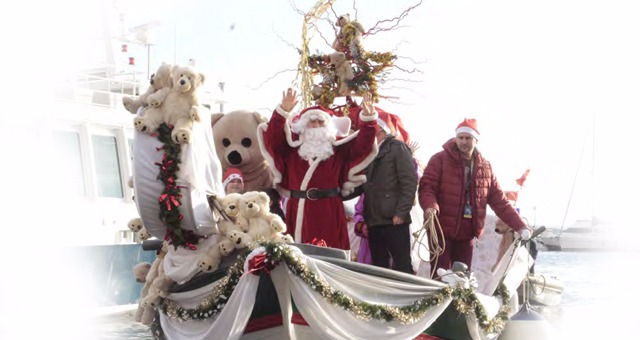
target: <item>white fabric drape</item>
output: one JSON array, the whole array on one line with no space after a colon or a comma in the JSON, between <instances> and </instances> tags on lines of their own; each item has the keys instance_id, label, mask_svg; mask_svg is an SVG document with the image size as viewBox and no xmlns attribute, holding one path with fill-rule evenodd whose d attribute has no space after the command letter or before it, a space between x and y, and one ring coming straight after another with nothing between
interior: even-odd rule
<instances>
[{"instance_id":1,"label":"white fabric drape","mask_svg":"<svg viewBox=\"0 0 640 340\"><path fill-rule=\"evenodd\" d=\"M443 304L430 308L423 317L411 324L403 324L397 321L363 320L339 306L332 305L287 268L286 263L280 263L270 274L277 293L283 317L283 338L295 339L295 333L290 322L292 313L292 302L314 332L320 337L331 339L410 339L419 335L433 323L452 301L447 298ZM393 306L401 306L410 304L419 299L447 286L439 281L425 280L424 284L403 282L391 279L355 272L321 260L305 256L297 247L289 246L304 264L332 287L355 299L374 304L385 304ZM168 339L236 339L241 336L247 323L255 302L259 276L245 273L240 280L223 311L215 319L196 322L180 322L161 315L162 326ZM169 295L170 299L187 308L192 308L211 291L215 284L190 292ZM505 263L502 268L511 270L507 275L510 290L516 290L512 283L525 278L528 259L517 255L513 261ZM501 303L499 299L488 295L477 293L478 298L490 318L497 315ZM494 335L485 335L478 326L474 316L467 318L470 333L474 339L491 339ZM248 260L265 250L261 247L254 250L247 258L245 265L245 272L248 267Z\"/></svg>"},{"instance_id":2,"label":"white fabric drape","mask_svg":"<svg viewBox=\"0 0 640 340\"><path fill-rule=\"evenodd\" d=\"M221 166L215 150L210 124L210 115L205 108L201 108L202 121L194 123L190 143L182 145L180 170L177 174L177 184L182 187L180 191L181 197L181 205L178 209L183 216L181 223L181 228L193 231L201 235L209 235L216 231L216 225L208 205L207 194L215 194L223 196ZM159 217L160 210L158 200L164 189L163 183L157 179L159 169L156 163L162 162L163 150L157 151L163 144L154 136L134 130L134 141L132 149L133 159L133 177L136 207L147 231L152 235L162 240L166 233L166 227ZM137 115L142 115L144 110L140 109Z\"/></svg>"},{"instance_id":3,"label":"white fabric drape","mask_svg":"<svg viewBox=\"0 0 640 340\"><path fill-rule=\"evenodd\" d=\"M259 282L259 276L248 274L241 277L238 284L221 312L215 318L199 321L181 321L173 320L160 312L161 325L167 339L203 340L208 339L223 339L234 340L241 337L247 324L255 303L256 293ZM187 308L195 308L201 300L208 295L220 281L216 282L193 291L169 294L168 299L175 301L181 306Z\"/></svg>"},{"instance_id":4,"label":"white fabric drape","mask_svg":"<svg viewBox=\"0 0 640 340\"><path fill-rule=\"evenodd\" d=\"M218 240L218 235L213 235L205 239L203 239L199 242L196 251L181 247L176 248L172 246L169 246L163 262L165 275L174 281L180 284L184 284L193 278L200 270L198 264L200 257L199 255L207 252L212 247L217 246Z\"/></svg>"}]
</instances>

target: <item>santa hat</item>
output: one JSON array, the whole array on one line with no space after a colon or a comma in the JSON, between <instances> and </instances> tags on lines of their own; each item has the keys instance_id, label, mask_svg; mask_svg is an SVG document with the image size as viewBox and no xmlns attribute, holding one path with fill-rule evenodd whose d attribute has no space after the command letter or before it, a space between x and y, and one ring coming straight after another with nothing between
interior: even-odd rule
<instances>
[{"instance_id":1,"label":"santa hat","mask_svg":"<svg viewBox=\"0 0 640 340\"><path fill-rule=\"evenodd\" d=\"M244 181L242 173L239 169L231 167L225 171L225 172L223 176L223 187L227 188L226 187L229 183L230 182L235 179L240 179L240 180L244 185Z\"/></svg>"},{"instance_id":2,"label":"santa hat","mask_svg":"<svg viewBox=\"0 0 640 340\"><path fill-rule=\"evenodd\" d=\"M477 123L475 119L469 119L465 118L457 127L455 131L456 132L456 136L461 133L467 133L474 137L477 140L479 140L479 135L480 135L477 127Z\"/></svg>"},{"instance_id":3,"label":"santa hat","mask_svg":"<svg viewBox=\"0 0 640 340\"><path fill-rule=\"evenodd\" d=\"M388 124L383 120L379 117L377 118L376 119L377 123L380 128L385 131L386 134L390 134L391 132L391 130Z\"/></svg>"},{"instance_id":4,"label":"santa hat","mask_svg":"<svg viewBox=\"0 0 640 340\"><path fill-rule=\"evenodd\" d=\"M325 122L326 125L336 130L336 136L346 136L349 131L351 123L350 119L347 117L338 117L334 116L334 112L321 106L311 106L300 112L300 114L293 117L291 127L292 131L299 134L306 126L307 122L311 120L319 120Z\"/></svg>"}]
</instances>

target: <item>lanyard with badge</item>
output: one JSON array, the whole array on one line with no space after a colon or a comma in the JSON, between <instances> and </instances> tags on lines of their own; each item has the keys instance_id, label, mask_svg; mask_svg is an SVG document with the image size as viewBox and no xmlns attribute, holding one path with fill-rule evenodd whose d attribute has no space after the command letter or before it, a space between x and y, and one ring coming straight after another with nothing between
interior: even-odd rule
<instances>
[{"instance_id":1,"label":"lanyard with badge","mask_svg":"<svg viewBox=\"0 0 640 340\"><path fill-rule=\"evenodd\" d=\"M468 219L472 218L472 207L470 201L470 194L469 192L471 180L471 176L473 169L473 165L474 161L472 157L470 165L465 164L464 174L465 180L465 203L463 211L463 218L468 218Z\"/></svg>"}]
</instances>

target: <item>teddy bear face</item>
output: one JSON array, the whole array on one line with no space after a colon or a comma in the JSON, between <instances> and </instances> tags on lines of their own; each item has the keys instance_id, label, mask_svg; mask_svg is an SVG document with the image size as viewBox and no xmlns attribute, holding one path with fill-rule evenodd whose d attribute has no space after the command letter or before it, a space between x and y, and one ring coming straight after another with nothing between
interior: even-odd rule
<instances>
[{"instance_id":1,"label":"teddy bear face","mask_svg":"<svg viewBox=\"0 0 640 340\"><path fill-rule=\"evenodd\" d=\"M173 83L173 87L180 92L192 92L201 87L204 82L205 78L204 74L195 72L191 67L185 67L175 66L172 72Z\"/></svg>"},{"instance_id":2,"label":"teddy bear face","mask_svg":"<svg viewBox=\"0 0 640 340\"><path fill-rule=\"evenodd\" d=\"M231 193L222 198L220 203L221 203L222 208L226 214L228 216L235 219L239 214L239 201L242 195L238 193Z\"/></svg>"},{"instance_id":3,"label":"teddy bear face","mask_svg":"<svg viewBox=\"0 0 640 340\"><path fill-rule=\"evenodd\" d=\"M251 218L264 216L269 213L269 204L270 200L268 195L263 192L247 192L241 196L239 204L240 204L240 213L243 217L247 218Z\"/></svg>"},{"instance_id":4,"label":"teddy bear face","mask_svg":"<svg viewBox=\"0 0 640 340\"><path fill-rule=\"evenodd\" d=\"M143 227L138 233L139 238L143 241L151 238L151 234Z\"/></svg>"},{"instance_id":5,"label":"teddy bear face","mask_svg":"<svg viewBox=\"0 0 640 340\"><path fill-rule=\"evenodd\" d=\"M150 76L150 84L156 91L162 88L167 87L171 87L173 84L171 73L172 66L170 64L162 63L157 70L157 71Z\"/></svg>"},{"instance_id":6,"label":"teddy bear face","mask_svg":"<svg viewBox=\"0 0 640 340\"><path fill-rule=\"evenodd\" d=\"M136 233L142 230L144 226L141 218L134 218L128 222L128 227L131 231Z\"/></svg>"},{"instance_id":7,"label":"teddy bear face","mask_svg":"<svg viewBox=\"0 0 640 340\"><path fill-rule=\"evenodd\" d=\"M147 262L143 262L136 264L133 269L134 275L134 276L137 282L141 283L145 283L147 275L150 270L151 266L151 263Z\"/></svg>"},{"instance_id":8,"label":"teddy bear face","mask_svg":"<svg viewBox=\"0 0 640 340\"><path fill-rule=\"evenodd\" d=\"M333 66L337 66L341 65L346 61L346 57L345 53L341 52L335 52L330 55L330 62Z\"/></svg>"},{"instance_id":9,"label":"teddy bear face","mask_svg":"<svg viewBox=\"0 0 640 340\"><path fill-rule=\"evenodd\" d=\"M243 110L238 110L224 114L220 113L212 115L212 128L217 155L221 162L224 170L230 167L235 167L246 173L254 169L260 164L266 162L261 153L257 140L257 128L260 123L266 122L266 118L262 117L259 113Z\"/></svg>"}]
</instances>

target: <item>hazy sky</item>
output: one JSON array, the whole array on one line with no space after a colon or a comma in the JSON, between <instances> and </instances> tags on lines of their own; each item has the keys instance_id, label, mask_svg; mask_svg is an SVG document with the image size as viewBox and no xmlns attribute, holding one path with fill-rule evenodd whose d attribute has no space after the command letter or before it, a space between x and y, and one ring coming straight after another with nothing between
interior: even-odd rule
<instances>
[{"instance_id":1,"label":"hazy sky","mask_svg":"<svg viewBox=\"0 0 640 340\"><path fill-rule=\"evenodd\" d=\"M596 214L609 218L625 216L636 207L638 200L628 192L637 187L633 165L637 145L633 137L640 125L638 95L640 91L639 3L635 1L543 0L534 1L496 0L434 0L423 2L400 22L399 28L367 36L364 41L365 49L377 51L392 51L400 56L399 65L406 70L417 69L421 72L407 73L394 69L380 91L381 95L399 98L393 102L381 101L380 106L401 116L414 139L420 142L419 156L425 163L453 133L456 125L465 117L477 117L482 138L477 147L491 160L503 186L509 189L525 169L531 168L531 174L522 195L521 206L532 220L534 205L538 224L558 225L562 222L574 179L578 173L573 203L567 221L589 217L594 192ZM123 28L156 21L149 65L153 71L163 61L182 64L194 57L199 69L208 75L207 85L213 87L220 81L226 82L228 109L255 109L267 116L278 101L282 91L294 81L295 71L279 72L296 68L299 59L295 47L300 46L303 20L293 6L305 12L311 9L315 1L286 1L124 0L115 3L125 11ZM5 38L7 46L20 46L24 54L4 56L22 62L33 61L37 70L62 72L86 59L102 55L100 13L107 13L112 3L105 0L63 2L22 2L16 11L29 10L36 4L40 10L27 12L28 22L37 31L23 34L25 22L9 16L2 25L6 32L17 32ZM355 1L358 19L367 30L379 21L394 18L419 0L373 1ZM146 71L147 49L131 45L128 53L115 54L120 62L135 54L138 69ZM335 14L355 14L353 1L335 1ZM331 52L330 48L317 33L311 40L312 51ZM333 30L328 21L319 21L318 25L325 38L331 42ZM595 173L592 169L592 131L596 131L595 156ZM586 148L581 170L577 172L580 157L584 144ZM114 29L112 35L130 34L128 30Z\"/></svg>"}]
</instances>

